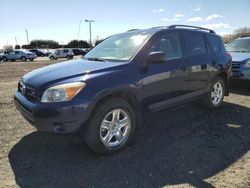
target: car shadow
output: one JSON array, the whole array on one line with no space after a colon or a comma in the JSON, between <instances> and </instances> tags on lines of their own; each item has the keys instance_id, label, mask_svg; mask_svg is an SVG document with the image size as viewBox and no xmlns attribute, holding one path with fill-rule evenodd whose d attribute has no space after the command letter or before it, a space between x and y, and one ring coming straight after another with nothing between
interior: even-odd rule
<instances>
[{"instance_id":1,"label":"car shadow","mask_svg":"<svg viewBox=\"0 0 250 188\"><path fill-rule=\"evenodd\" d=\"M236 161L250 149L250 109L246 107L230 103L225 102L222 108L215 111L206 110L195 105L191 105L178 109L161 111L145 117L145 123L146 127L135 135L134 143L121 152L111 155L99 156L89 150L87 146L81 142L78 138L66 136L57 136L38 132L34 132L24 137L14 146L9 154L9 160L15 176L17 184L21 187L135 187L155 187L185 183L191 184L196 187L214 187L203 179L205 179L214 175L228 167Z\"/></svg>"},{"instance_id":2,"label":"car shadow","mask_svg":"<svg viewBox=\"0 0 250 188\"><path fill-rule=\"evenodd\" d=\"M246 96L250 96L250 81L242 80L234 80L230 82L230 87L229 89L231 93L238 94Z\"/></svg>"}]
</instances>

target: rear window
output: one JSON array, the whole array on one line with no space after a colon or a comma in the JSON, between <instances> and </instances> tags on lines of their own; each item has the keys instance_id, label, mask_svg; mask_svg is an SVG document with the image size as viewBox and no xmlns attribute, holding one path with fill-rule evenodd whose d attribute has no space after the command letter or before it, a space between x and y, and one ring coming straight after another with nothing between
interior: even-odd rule
<instances>
[{"instance_id":1,"label":"rear window","mask_svg":"<svg viewBox=\"0 0 250 188\"><path fill-rule=\"evenodd\" d=\"M207 51L203 35L199 33L193 32L184 32L183 35L185 45L186 55L189 56L193 56L205 54L207 53Z\"/></svg>"},{"instance_id":2,"label":"rear window","mask_svg":"<svg viewBox=\"0 0 250 188\"><path fill-rule=\"evenodd\" d=\"M218 37L213 35L206 35L207 40L209 44L210 48L214 54L215 53L220 52L220 41Z\"/></svg>"}]
</instances>

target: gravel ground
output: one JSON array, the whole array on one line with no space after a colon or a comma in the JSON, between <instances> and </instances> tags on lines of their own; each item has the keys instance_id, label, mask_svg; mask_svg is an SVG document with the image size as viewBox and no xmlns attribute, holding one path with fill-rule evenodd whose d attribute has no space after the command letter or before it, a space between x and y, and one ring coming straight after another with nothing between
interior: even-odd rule
<instances>
[{"instance_id":1,"label":"gravel ground","mask_svg":"<svg viewBox=\"0 0 250 188\"><path fill-rule=\"evenodd\" d=\"M22 75L31 70L50 64L55 62L43 60L39 60L32 62L8 62L0 63L0 120L0 176L0 187L103 187L221 187L250 187L250 83L231 85L231 95L226 97L222 108L215 111L208 111L196 104L188 105L184 107L158 112L145 117L145 128L136 134L134 141L127 149L114 155L104 156L99 156L90 151L78 137L70 136L58 136L37 132L19 115L13 103L13 97L18 81Z\"/></svg>"}]
</instances>

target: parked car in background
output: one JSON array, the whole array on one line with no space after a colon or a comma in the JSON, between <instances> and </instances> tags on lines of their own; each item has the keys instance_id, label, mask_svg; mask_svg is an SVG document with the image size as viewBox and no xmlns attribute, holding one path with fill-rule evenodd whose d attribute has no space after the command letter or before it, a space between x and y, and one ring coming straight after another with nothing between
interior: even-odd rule
<instances>
[{"instance_id":1,"label":"parked car in background","mask_svg":"<svg viewBox=\"0 0 250 188\"><path fill-rule=\"evenodd\" d=\"M231 74L231 57L225 50L222 38L212 30L193 26L173 25L168 27L160 27L127 32L111 36L95 47L82 58L41 68L23 76L18 85L18 90L15 94L14 100L17 108L24 117L40 131L50 132L61 134L79 131L89 147L98 153L111 153L123 149L132 139L135 129L140 126L143 115L194 101L200 101L206 108L215 109L221 106L225 95L229 95L228 88L228 79Z\"/></svg>"},{"instance_id":2,"label":"parked car in background","mask_svg":"<svg viewBox=\"0 0 250 188\"><path fill-rule=\"evenodd\" d=\"M49 59L54 60L58 59L59 58L63 58L72 59L74 55L71 49L58 49L56 50L52 53L48 55Z\"/></svg>"},{"instance_id":3,"label":"parked car in background","mask_svg":"<svg viewBox=\"0 0 250 188\"><path fill-rule=\"evenodd\" d=\"M75 56L80 55L84 55L88 52L86 51L78 48L74 48L73 50L72 48L72 51Z\"/></svg>"},{"instance_id":4,"label":"parked car in background","mask_svg":"<svg viewBox=\"0 0 250 188\"><path fill-rule=\"evenodd\" d=\"M45 55L43 56L47 56L45 57L49 56L50 52L51 53L49 49L38 49Z\"/></svg>"},{"instance_id":5,"label":"parked car in background","mask_svg":"<svg viewBox=\"0 0 250 188\"><path fill-rule=\"evenodd\" d=\"M0 52L0 61L2 61L2 57L4 53L2 52Z\"/></svg>"},{"instance_id":6,"label":"parked car in background","mask_svg":"<svg viewBox=\"0 0 250 188\"><path fill-rule=\"evenodd\" d=\"M237 39L236 39L231 42L226 46L226 50L231 54L232 58L232 78L236 80L236 79L241 80L250 80L250 37L242 37Z\"/></svg>"},{"instance_id":7,"label":"parked car in background","mask_svg":"<svg viewBox=\"0 0 250 188\"><path fill-rule=\"evenodd\" d=\"M43 57L46 55L40 50L36 49L32 49L28 51L35 53L38 57Z\"/></svg>"},{"instance_id":8,"label":"parked car in background","mask_svg":"<svg viewBox=\"0 0 250 188\"><path fill-rule=\"evenodd\" d=\"M13 50L13 51L8 52L3 55L2 57L3 61L7 61L9 60L14 61L18 60L25 61L29 60L32 61L36 58L37 58L36 54L32 52L26 50L26 51L17 50Z\"/></svg>"}]
</instances>

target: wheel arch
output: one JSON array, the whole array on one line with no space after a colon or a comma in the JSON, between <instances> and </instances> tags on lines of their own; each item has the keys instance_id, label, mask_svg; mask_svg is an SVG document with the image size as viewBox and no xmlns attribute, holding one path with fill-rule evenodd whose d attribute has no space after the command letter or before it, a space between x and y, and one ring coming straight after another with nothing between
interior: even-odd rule
<instances>
[{"instance_id":1,"label":"wheel arch","mask_svg":"<svg viewBox=\"0 0 250 188\"><path fill-rule=\"evenodd\" d=\"M131 105L134 110L136 117L136 129L141 128L142 124L142 111L140 103L141 97L138 91L134 88L124 86L122 87L110 89L105 90L93 97L93 101L91 105L91 109L88 116L88 119L90 119L92 114L96 112L95 111L98 107L99 106L107 100L109 100L113 98L120 98L126 101Z\"/></svg>"},{"instance_id":2,"label":"wheel arch","mask_svg":"<svg viewBox=\"0 0 250 188\"><path fill-rule=\"evenodd\" d=\"M229 94L229 82L227 74L227 72L223 71L221 72L216 76L223 78L222 79L224 80L225 88L225 96L228 96Z\"/></svg>"}]
</instances>

